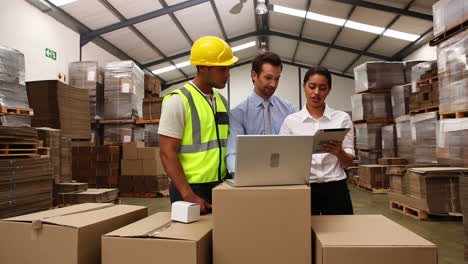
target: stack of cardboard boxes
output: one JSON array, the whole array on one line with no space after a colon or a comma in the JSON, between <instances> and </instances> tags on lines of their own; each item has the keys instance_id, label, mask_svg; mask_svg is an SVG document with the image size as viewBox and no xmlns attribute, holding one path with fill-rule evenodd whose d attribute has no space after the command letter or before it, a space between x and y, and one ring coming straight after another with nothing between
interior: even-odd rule
<instances>
[{"instance_id":1,"label":"stack of cardboard boxes","mask_svg":"<svg viewBox=\"0 0 468 264\"><path fill-rule=\"evenodd\" d=\"M353 120L355 123L358 154L360 164L377 164L378 158L382 158L382 127L392 124L393 120L392 108L391 91L392 87L405 84L406 74L405 64L401 62L367 62L355 68L355 90L356 94L352 96ZM395 147L386 146L391 149Z\"/></svg>"},{"instance_id":2,"label":"stack of cardboard boxes","mask_svg":"<svg viewBox=\"0 0 468 264\"><path fill-rule=\"evenodd\" d=\"M99 67L98 62L94 61L81 61L79 62L73 62L69 64L69 70L70 86L77 88L85 89L88 91L90 103L90 110L91 118L95 119L99 119L102 114L103 109L104 89L103 87L104 83L104 73L103 68Z\"/></svg>"},{"instance_id":3,"label":"stack of cardboard boxes","mask_svg":"<svg viewBox=\"0 0 468 264\"><path fill-rule=\"evenodd\" d=\"M147 120L154 119L159 119L161 114L161 107L163 98L158 96L162 95L161 94L161 84L159 80L155 77L149 74L145 74L145 96L143 102L143 119Z\"/></svg>"},{"instance_id":4,"label":"stack of cardboard boxes","mask_svg":"<svg viewBox=\"0 0 468 264\"><path fill-rule=\"evenodd\" d=\"M410 111L417 111L421 109L435 107L439 107L439 91L437 67L437 61L429 61L427 62L423 62L414 66L412 69L412 92L410 96Z\"/></svg>"},{"instance_id":5,"label":"stack of cardboard boxes","mask_svg":"<svg viewBox=\"0 0 468 264\"><path fill-rule=\"evenodd\" d=\"M105 145L107 146L73 147L72 150L73 160L72 169L73 179L78 182L83 182L88 183L89 186L95 188L118 188L119 184L120 166L120 146L111 146Z\"/></svg>"},{"instance_id":6,"label":"stack of cardboard boxes","mask_svg":"<svg viewBox=\"0 0 468 264\"><path fill-rule=\"evenodd\" d=\"M415 163L420 164L425 164L429 165L433 164L437 164L436 149L436 140L439 115L438 112L429 112L410 116L411 133L412 137L412 142L414 153L414 159Z\"/></svg>"},{"instance_id":7,"label":"stack of cardboard boxes","mask_svg":"<svg viewBox=\"0 0 468 264\"><path fill-rule=\"evenodd\" d=\"M27 82L28 97L31 105L35 112L32 122L32 125L36 127L48 127L57 129L61 129L62 136L68 137L72 139L85 139L89 140L91 137L90 111L88 91L84 89L74 88L59 81L54 80L52 81L45 81Z\"/></svg>"},{"instance_id":8,"label":"stack of cardboard boxes","mask_svg":"<svg viewBox=\"0 0 468 264\"><path fill-rule=\"evenodd\" d=\"M132 142L123 144L123 158L121 162L122 169L119 186L121 193L155 193L169 189L168 188L169 181L161 161L159 152L159 148L153 147L145 147L143 142Z\"/></svg>"}]
</instances>

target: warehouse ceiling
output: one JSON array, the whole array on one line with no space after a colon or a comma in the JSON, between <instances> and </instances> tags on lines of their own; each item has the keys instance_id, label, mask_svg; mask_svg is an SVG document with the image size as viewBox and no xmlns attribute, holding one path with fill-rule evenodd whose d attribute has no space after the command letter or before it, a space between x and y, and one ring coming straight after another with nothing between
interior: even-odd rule
<instances>
[{"instance_id":1,"label":"warehouse ceiling","mask_svg":"<svg viewBox=\"0 0 468 264\"><path fill-rule=\"evenodd\" d=\"M190 48L194 41L200 37L208 35L220 37L228 41L231 46L236 48L235 54L241 59L239 65L248 63L259 50L268 50L278 53L288 64L301 66L320 65L327 67L338 75L352 78L354 67L367 61L384 60L400 60L432 38L432 6L437 0L255 0L25 0L81 34L81 47L92 41L121 59L132 59L143 68L153 72L167 84L177 83L193 76L196 71L195 67L188 64ZM265 14L257 14L264 2L268 10Z\"/></svg>"}]
</instances>

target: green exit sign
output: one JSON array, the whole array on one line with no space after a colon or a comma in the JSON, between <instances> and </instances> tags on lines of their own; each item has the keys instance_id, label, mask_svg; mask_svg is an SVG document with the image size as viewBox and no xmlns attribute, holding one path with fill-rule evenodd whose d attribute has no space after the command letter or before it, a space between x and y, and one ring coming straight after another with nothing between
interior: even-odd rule
<instances>
[{"instance_id":1,"label":"green exit sign","mask_svg":"<svg viewBox=\"0 0 468 264\"><path fill-rule=\"evenodd\" d=\"M46 48L45 51L45 56L51 59L56 60L57 58L57 53L54 51L50 49Z\"/></svg>"}]
</instances>

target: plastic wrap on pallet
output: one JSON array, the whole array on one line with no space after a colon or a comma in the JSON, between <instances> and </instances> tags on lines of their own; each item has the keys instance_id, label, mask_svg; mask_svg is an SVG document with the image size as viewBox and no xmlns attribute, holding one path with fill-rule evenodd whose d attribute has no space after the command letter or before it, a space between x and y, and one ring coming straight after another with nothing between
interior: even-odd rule
<instances>
[{"instance_id":1,"label":"plastic wrap on pallet","mask_svg":"<svg viewBox=\"0 0 468 264\"><path fill-rule=\"evenodd\" d=\"M355 83L355 93L367 92L371 92L375 90L390 90L393 86L405 84L405 70L403 62L367 62L357 67L354 69Z\"/></svg>"},{"instance_id":2,"label":"plastic wrap on pallet","mask_svg":"<svg viewBox=\"0 0 468 264\"><path fill-rule=\"evenodd\" d=\"M69 64L69 72L70 86L83 89L87 89L88 91L90 102L90 113L92 118L99 119L102 114L103 106L104 92L103 83L104 77L104 73L103 68L99 67L98 62L92 61L83 61L79 62L73 62Z\"/></svg>"},{"instance_id":3,"label":"plastic wrap on pallet","mask_svg":"<svg viewBox=\"0 0 468 264\"><path fill-rule=\"evenodd\" d=\"M25 83L25 59L23 54L16 50L0 45L0 104L4 106L23 108L28 108L29 106Z\"/></svg>"},{"instance_id":4,"label":"plastic wrap on pallet","mask_svg":"<svg viewBox=\"0 0 468 264\"><path fill-rule=\"evenodd\" d=\"M414 150L412 140L411 129L410 118L409 114L395 119L396 136L397 142L396 140L397 146L397 157L407 159L409 164L414 163Z\"/></svg>"},{"instance_id":5,"label":"plastic wrap on pallet","mask_svg":"<svg viewBox=\"0 0 468 264\"><path fill-rule=\"evenodd\" d=\"M0 116L0 122L2 126L16 127L20 127L25 126L30 127L31 125L32 117L30 116L9 115L8 115L2 115L4 116Z\"/></svg>"},{"instance_id":6,"label":"plastic wrap on pallet","mask_svg":"<svg viewBox=\"0 0 468 264\"><path fill-rule=\"evenodd\" d=\"M433 5L433 25L434 35L436 36L441 34L462 23L468 19L468 4L466 0L441 0Z\"/></svg>"},{"instance_id":7,"label":"plastic wrap on pallet","mask_svg":"<svg viewBox=\"0 0 468 264\"><path fill-rule=\"evenodd\" d=\"M439 87L440 111L442 113L468 109L468 31L466 31L460 33L438 45L437 49L438 57Z\"/></svg>"},{"instance_id":8,"label":"plastic wrap on pallet","mask_svg":"<svg viewBox=\"0 0 468 264\"><path fill-rule=\"evenodd\" d=\"M460 167L468 167L468 118L460 118L458 119L443 119L439 121L437 135L436 139L437 143L437 147L436 154L438 163L449 166Z\"/></svg>"},{"instance_id":9,"label":"plastic wrap on pallet","mask_svg":"<svg viewBox=\"0 0 468 264\"><path fill-rule=\"evenodd\" d=\"M358 149L375 150L382 150L382 128L390 123L361 123L359 124L355 124L356 138L356 146Z\"/></svg>"},{"instance_id":10,"label":"plastic wrap on pallet","mask_svg":"<svg viewBox=\"0 0 468 264\"><path fill-rule=\"evenodd\" d=\"M104 66L105 73L104 84L104 108L103 115L104 119L109 119L113 120L120 119L125 119L138 118L142 117L142 104L144 96L144 72L132 61L120 61L108 63Z\"/></svg>"},{"instance_id":11,"label":"plastic wrap on pallet","mask_svg":"<svg viewBox=\"0 0 468 264\"><path fill-rule=\"evenodd\" d=\"M424 62L425 61L415 60L413 61L406 61L404 62L405 70L405 82L406 84L410 84L412 81L411 76L412 78L412 67L420 63Z\"/></svg>"},{"instance_id":12,"label":"plastic wrap on pallet","mask_svg":"<svg viewBox=\"0 0 468 264\"><path fill-rule=\"evenodd\" d=\"M438 121L438 112L430 112L412 116L410 117L411 131L412 138L414 149L415 163L432 164L437 164L436 149L436 140Z\"/></svg>"},{"instance_id":13,"label":"plastic wrap on pallet","mask_svg":"<svg viewBox=\"0 0 468 264\"><path fill-rule=\"evenodd\" d=\"M356 94L351 97L352 109L352 120L355 121L367 120L382 119L391 119L393 115L392 114L391 97L389 93L379 93L375 94L369 93L365 93L361 94Z\"/></svg>"},{"instance_id":14,"label":"plastic wrap on pallet","mask_svg":"<svg viewBox=\"0 0 468 264\"><path fill-rule=\"evenodd\" d=\"M381 157L382 159L382 153L379 151L366 151L358 150L358 156L359 164L361 165L378 164L378 161Z\"/></svg>"},{"instance_id":15,"label":"plastic wrap on pallet","mask_svg":"<svg viewBox=\"0 0 468 264\"><path fill-rule=\"evenodd\" d=\"M430 79L437 76L437 61L426 61L428 62L423 62L416 65L412 67L411 74L411 92L414 93L419 92L419 88L417 87L417 83L420 81L427 80L425 79Z\"/></svg>"},{"instance_id":16,"label":"plastic wrap on pallet","mask_svg":"<svg viewBox=\"0 0 468 264\"><path fill-rule=\"evenodd\" d=\"M407 85L395 86L393 87L391 91L391 101L393 118L397 118L409 114L410 95L411 93L411 85L409 84L405 84Z\"/></svg>"},{"instance_id":17,"label":"plastic wrap on pallet","mask_svg":"<svg viewBox=\"0 0 468 264\"><path fill-rule=\"evenodd\" d=\"M395 125L393 124L391 125L383 126L382 129L382 156L383 158L387 158L396 157L396 132Z\"/></svg>"},{"instance_id":18,"label":"plastic wrap on pallet","mask_svg":"<svg viewBox=\"0 0 468 264\"><path fill-rule=\"evenodd\" d=\"M144 138L145 146L148 147L159 147L159 140L158 129L159 125L157 124L146 124L144 130Z\"/></svg>"},{"instance_id":19,"label":"plastic wrap on pallet","mask_svg":"<svg viewBox=\"0 0 468 264\"><path fill-rule=\"evenodd\" d=\"M136 126L133 133L134 133L134 141L137 142L144 142L144 135L145 131L144 127L140 126Z\"/></svg>"},{"instance_id":20,"label":"plastic wrap on pallet","mask_svg":"<svg viewBox=\"0 0 468 264\"><path fill-rule=\"evenodd\" d=\"M134 124L105 124L104 127L104 142L105 144L114 143L118 143L131 142L135 141L134 132L134 131L136 127Z\"/></svg>"}]
</instances>

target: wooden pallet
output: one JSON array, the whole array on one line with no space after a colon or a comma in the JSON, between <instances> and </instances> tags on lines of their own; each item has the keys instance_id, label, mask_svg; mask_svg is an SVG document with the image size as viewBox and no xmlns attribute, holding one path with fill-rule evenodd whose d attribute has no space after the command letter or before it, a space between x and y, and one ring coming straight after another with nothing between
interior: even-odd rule
<instances>
[{"instance_id":1,"label":"wooden pallet","mask_svg":"<svg viewBox=\"0 0 468 264\"><path fill-rule=\"evenodd\" d=\"M389 189L377 188L373 188L368 185L360 183L357 183L358 187L365 190L375 194L384 194L389 192L390 191Z\"/></svg>"},{"instance_id":2,"label":"wooden pallet","mask_svg":"<svg viewBox=\"0 0 468 264\"><path fill-rule=\"evenodd\" d=\"M0 113L10 115L30 116L34 116L34 112L32 108L21 108L4 106L0 105Z\"/></svg>"},{"instance_id":3,"label":"wooden pallet","mask_svg":"<svg viewBox=\"0 0 468 264\"><path fill-rule=\"evenodd\" d=\"M393 123L393 119L372 119L368 120L364 120L352 121L357 124L366 123Z\"/></svg>"},{"instance_id":4,"label":"wooden pallet","mask_svg":"<svg viewBox=\"0 0 468 264\"><path fill-rule=\"evenodd\" d=\"M136 120L136 124L159 124L160 119L149 119L147 120Z\"/></svg>"},{"instance_id":5,"label":"wooden pallet","mask_svg":"<svg viewBox=\"0 0 468 264\"><path fill-rule=\"evenodd\" d=\"M136 120L134 119L126 119L122 120L96 120L97 123L102 124L135 124L136 122Z\"/></svg>"},{"instance_id":6,"label":"wooden pallet","mask_svg":"<svg viewBox=\"0 0 468 264\"><path fill-rule=\"evenodd\" d=\"M444 219L457 220L461 220L463 216L463 214L459 213L435 214L431 214L424 210L420 209L410 206L407 205L398 201L390 200L390 209L394 211L398 212L402 214L413 218L417 220L427 220Z\"/></svg>"},{"instance_id":7,"label":"wooden pallet","mask_svg":"<svg viewBox=\"0 0 468 264\"><path fill-rule=\"evenodd\" d=\"M419 81L416 83L416 85L418 88L429 85L435 82L438 82L438 76L436 76L425 80Z\"/></svg>"},{"instance_id":8,"label":"wooden pallet","mask_svg":"<svg viewBox=\"0 0 468 264\"><path fill-rule=\"evenodd\" d=\"M38 148L39 142L32 142L10 141L12 142L5 141L1 141L0 144L0 155L1 157L16 156L22 156L37 155L38 153Z\"/></svg>"},{"instance_id":9,"label":"wooden pallet","mask_svg":"<svg viewBox=\"0 0 468 264\"><path fill-rule=\"evenodd\" d=\"M146 193L132 192L120 193L119 197L124 197L141 198L153 198L168 197L169 195L169 194L168 190L163 190L165 191L155 192Z\"/></svg>"},{"instance_id":10,"label":"wooden pallet","mask_svg":"<svg viewBox=\"0 0 468 264\"><path fill-rule=\"evenodd\" d=\"M447 39L463 31L468 28L468 20L448 30L447 31L436 36L429 42L430 46L435 46Z\"/></svg>"},{"instance_id":11,"label":"wooden pallet","mask_svg":"<svg viewBox=\"0 0 468 264\"><path fill-rule=\"evenodd\" d=\"M461 110L459 111L458 111L442 113L441 116L442 119L449 119L464 118L468 117L468 110Z\"/></svg>"},{"instance_id":12,"label":"wooden pallet","mask_svg":"<svg viewBox=\"0 0 468 264\"><path fill-rule=\"evenodd\" d=\"M42 156L50 156L51 148L49 147L38 147L38 154Z\"/></svg>"},{"instance_id":13,"label":"wooden pallet","mask_svg":"<svg viewBox=\"0 0 468 264\"><path fill-rule=\"evenodd\" d=\"M439 110L439 106L432 106L430 107L429 107L413 110L410 111L410 115L412 116L423 113L436 112L440 111Z\"/></svg>"}]
</instances>

